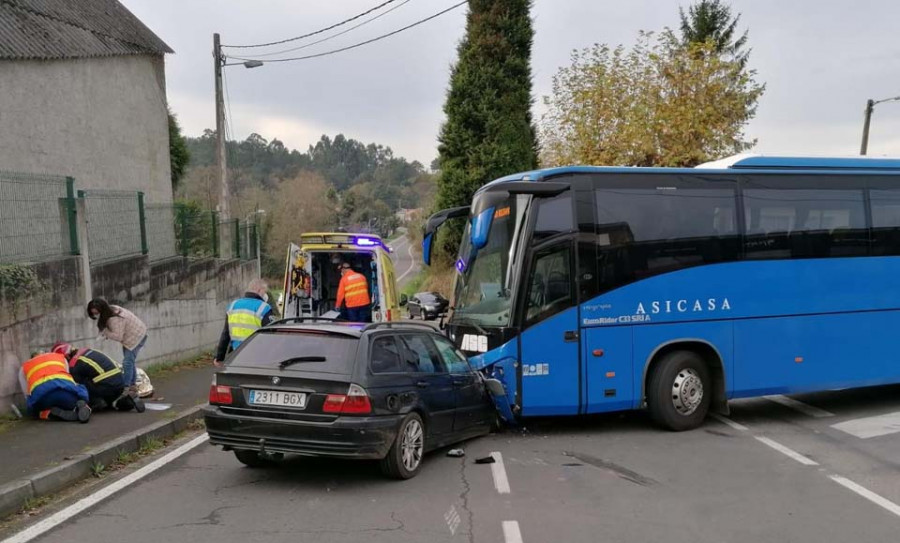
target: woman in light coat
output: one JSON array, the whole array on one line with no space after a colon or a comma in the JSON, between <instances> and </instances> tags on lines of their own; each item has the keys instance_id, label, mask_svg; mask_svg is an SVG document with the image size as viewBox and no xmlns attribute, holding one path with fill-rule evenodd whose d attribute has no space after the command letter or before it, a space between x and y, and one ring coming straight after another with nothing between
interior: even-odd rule
<instances>
[{"instance_id":1,"label":"woman in light coat","mask_svg":"<svg viewBox=\"0 0 900 543\"><path fill-rule=\"evenodd\" d=\"M123 347L123 358L122 365L126 389L132 396L137 396L136 379L137 375L135 367L137 356L147 341L147 327L138 317L126 309L115 305L110 305L104 298L95 298L87 304L87 313L90 319L96 320L100 334L103 338L121 343Z\"/></svg>"}]
</instances>

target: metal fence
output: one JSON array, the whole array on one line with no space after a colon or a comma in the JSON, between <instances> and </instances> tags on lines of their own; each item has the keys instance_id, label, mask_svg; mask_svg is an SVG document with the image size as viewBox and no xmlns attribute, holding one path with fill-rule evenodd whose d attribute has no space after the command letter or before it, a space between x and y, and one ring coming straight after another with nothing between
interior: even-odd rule
<instances>
[{"instance_id":1,"label":"metal fence","mask_svg":"<svg viewBox=\"0 0 900 543\"><path fill-rule=\"evenodd\" d=\"M0 171L0 263L25 262L38 261L68 255L78 251L74 217L74 184L71 178Z\"/></svg>"},{"instance_id":2,"label":"metal fence","mask_svg":"<svg viewBox=\"0 0 900 543\"><path fill-rule=\"evenodd\" d=\"M236 259L240 257L240 239L239 230L240 228L238 219L232 219L218 222L219 256L224 259Z\"/></svg>"},{"instance_id":3,"label":"metal fence","mask_svg":"<svg viewBox=\"0 0 900 543\"><path fill-rule=\"evenodd\" d=\"M216 213L188 205L175 204L175 229L179 252L183 257L206 258L219 256L219 238L217 230L218 220Z\"/></svg>"},{"instance_id":4,"label":"metal fence","mask_svg":"<svg viewBox=\"0 0 900 543\"><path fill-rule=\"evenodd\" d=\"M87 249L91 263L100 263L145 254L152 263L176 257L238 259L251 260L258 257L258 225L250 222L241 223L238 219L220 220L217 213L192 204L145 204L143 193L131 191L94 190L78 191L77 198L83 205L87 247L79 247L76 195L72 178L7 172L0 170L0 264L33 262L80 253L80 249Z\"/></svg>"},{"instance_id":5,"label":"metal fence","mask_svg":"<svg viewBox=\"0 0 900 543\"><path fill-rule=\"evenodd\" d=\"M145 204L145 215L148 249L149 261L156 262L175 257L180 255L178 241L176 237L176 210L173 204Z\"/></svg>"},{"instance_id":6,"label":"metal fence","mask_svg":"<svg viewBox=\"0 0 900 543\"><path fill-rule=\"evenodd\" d=\"M130 256L135 256L147 252L144 241L146 236L143 220L142 193L130 191L90 190L88 191L78 191L79 198L84 200L87 230L89 258L92 263L108 261Z\"/></svg>"},{"instance_id":7,"label":"metal fence","mask_svg":"<svg viewBox=\"0 0 900 543\"><path fill-rule=\"evenodd\" d=\"M256 226L254 223L246 222L239 225L238 243L237 245L239 258L243 260L252 260L256 258L257 247L256 242Z\"/></svg>"}]
</instances>

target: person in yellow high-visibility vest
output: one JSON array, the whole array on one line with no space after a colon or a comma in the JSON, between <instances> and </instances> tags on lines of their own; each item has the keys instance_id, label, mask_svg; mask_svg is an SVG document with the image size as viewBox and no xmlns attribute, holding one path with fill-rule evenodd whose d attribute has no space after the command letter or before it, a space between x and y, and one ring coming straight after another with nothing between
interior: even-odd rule
<instances>
[{"instance_id":1,"label":"person in yellow high-visibility vest","mask_svg":"<svg viewBox=\"0 0 900 543\"><path fill-rule=\"evenodd\" d=\"M232 302L226 312L226 322L219 341L214 359L214 363L217 367L221 367L228 352L237 349L243 341L260 328L266 326L274 320L272 309L268 303L268 286L264 280L259 278L251 281L244 296Z\"/></svg>"},{"instance_id":2,"label":"person in yellow high-visibility vest","mask_svg":"<svg viewBox=\"0 0 900 543\"><path fill-rule=\"evenodd\" d=\"M353 270L348 262L343 262L342 267L342 276L338 288L335 309L340 311L342 303L346 304L346 312L348 320L355 322L367 322L371 321L370 312L370 301L368 283L364 275Z\"/></svg>"},{"instance_id":3,"label":"person in yellow high-visibility vest","mask_svg":"<svg viewBox=\"0 0 900 543\"><path fill-rule=\"evenodd\" d=\"M64 354L52 353L35 353L32 358L22 364L19 374L20 385L26 397L26 409L32 416L44 420L55 420L89 422L91 410L87 403L89 399L88 391L84 386L76 384L68 369L68 364Z\"/></svg>"}]
</instances>

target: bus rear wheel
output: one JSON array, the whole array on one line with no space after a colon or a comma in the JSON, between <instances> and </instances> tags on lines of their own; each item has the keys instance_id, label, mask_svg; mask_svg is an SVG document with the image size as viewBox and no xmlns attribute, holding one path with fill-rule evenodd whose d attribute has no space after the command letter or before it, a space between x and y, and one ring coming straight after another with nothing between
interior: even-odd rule
<instances>
[{"instance_id":1,"label":"bus rear wheel","mask_svg":"<svg viewBox=\"0 0 900 543\"><path fill-rule=\"evenodd\" d=\"M702 424L708 412L712 394L712 388L709 370L703 359L695 353L688 351L676 351L665 355L655 368L649 380L647 390L647 400L651 415L656 423L670 430L681 431L692 429Z\"/></svg>"}]
</instances>

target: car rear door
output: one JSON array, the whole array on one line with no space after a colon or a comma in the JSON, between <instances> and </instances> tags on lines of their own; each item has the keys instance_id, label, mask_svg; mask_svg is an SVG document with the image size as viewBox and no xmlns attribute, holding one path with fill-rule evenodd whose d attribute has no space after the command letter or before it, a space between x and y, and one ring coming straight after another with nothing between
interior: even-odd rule
<instances>
[{"instance_id":1,"label":"car rear door","mask_svg":"<svg viewBox=\"0 0 900 543\"><path fill-rule=\"evenodd\" d=\"M407 333L400 336L405 347L406 355L405 363L414 368L413 379L428 413L427 431L430 436L434 436L438 441L452 432L456 402L452 377L447 371L438 352L428 334L412 333Z\"/></svg>"},{"instance_id":2,"label":"car rear door","mask_svg":"<svg viewBox=\"0 0 900 543\"><path fill-rule=\"evenodd\" d=\"M415 376L416 368L404 361L405 355L405 345L398 341L394 333L379 333L371 339L368 365L371 376L367 378L365 387L371 399L374 415L389 415L408 411L415 402L419 391L415 384L417 380Z\"/></svg>"},{"instance_id":3,"label":"car rear door","mask_svg":"<svg viewBox=\"0 0 900 543\"><path fill-rule=\"evenodd\" d=\"M453 431L457 433L469 431L478 426L486 424L492 408L489 398L486 394L484 382L479 375L472 370L463 354L448 340L439 336L433 336L432 338L445 363L449 370L455 393L456 408L454 416Z\"/></svg>"}]
</instances>

